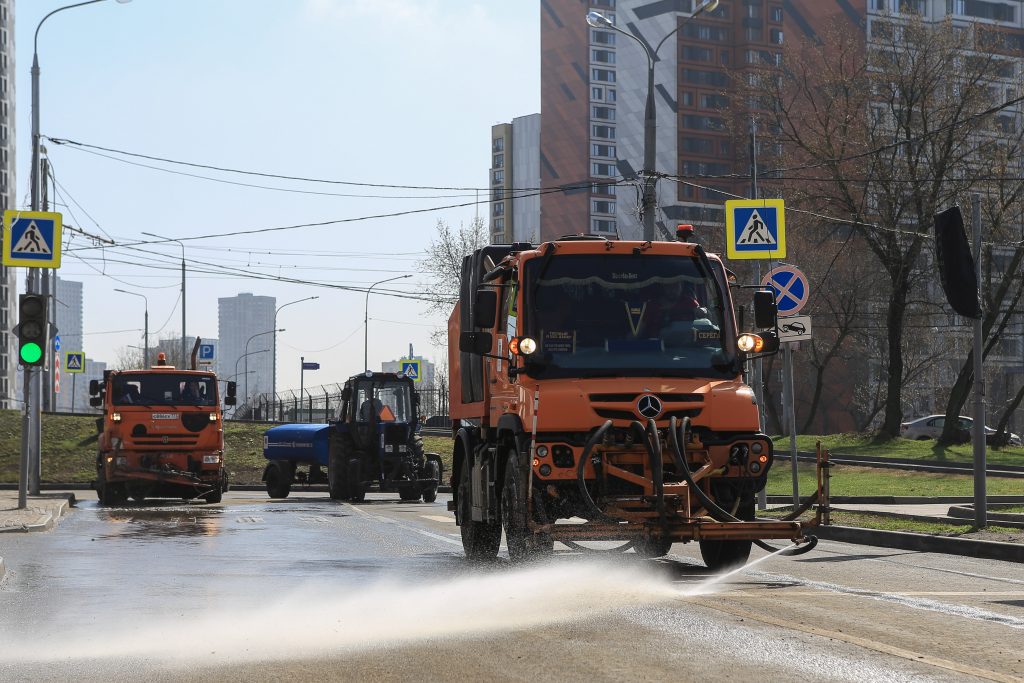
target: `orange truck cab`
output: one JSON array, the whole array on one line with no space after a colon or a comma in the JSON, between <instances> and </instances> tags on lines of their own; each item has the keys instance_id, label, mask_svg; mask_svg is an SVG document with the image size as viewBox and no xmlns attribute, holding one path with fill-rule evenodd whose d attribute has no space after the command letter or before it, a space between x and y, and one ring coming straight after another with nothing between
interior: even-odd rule
<instances>
[{"instance_id":1,"label":"orange truck cab","mask_svg":"<svg viewBox=\"0 0 1024 683\"><path fill-rule=\"evenodd\" d=\"M158 365L142 370L106 371L102 381L90 381L91 405L103 408L103 416L98 421L99 433L94 487L102 505L118 505L129 499L141 501L148 497L204 498L207 503L218 503L228 488L228 476L225 469L223 418L216 374L208 371L182 370L165 364L161 353ZM235 401L235 384L229 381L224 403L230 405Z\"/></svg>"},{"instance_id":2,"label":"orange truck cab","mask_svg":"<svg viewBox=\"0 0 1024 683\"><path fill-rule=\"evenodd\" d=\"M541 244L489 245L464 258L459 301L449 321L450 406L454 443L451 504L468 558L485 559L496 556L503 531L512 560L552 550L555 540L582 551L581 541L623 541L617 548L655 557L667 553L672 543L698 541L706 564L715 569L745 563L753 542L771 538L806 541L798 521L755 520L755 494L764 488L773 460L772 440L760 431L754 393L744 380L745 361L778 348L774 295L768 291L753 292L757 333L738 333L729 274L721 260L695 243L618 241L592 236L572 236Z\"/></svg>"}]
</instances>

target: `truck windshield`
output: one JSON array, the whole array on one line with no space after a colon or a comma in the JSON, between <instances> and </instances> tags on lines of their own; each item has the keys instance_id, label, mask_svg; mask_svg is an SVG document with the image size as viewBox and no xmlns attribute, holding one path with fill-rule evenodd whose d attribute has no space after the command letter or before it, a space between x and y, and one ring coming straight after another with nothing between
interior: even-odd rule
<instances>
[{"instance_id":1,"label":"truck windshield","mask_svg":"<svg viewBox=\"0 0 1024 683\"><path fill-rule=\"evenodd\" d=\"M191 405L196 406L217 406L216 381L213 376L176 374L168 373L130 373L117 375L112 382L112 401L114 405L171 406Z\"/></svg>"},{"instance_id":2,"label":"truck windshield","mask_svg":"<svg viewBox=\"0 0 1024 683\"><path fill-rule=\"evenodd\" d=\"M355 397L356 420L360 422L368 422L375 410L377 420L383 422L411 422L411 404L410 390L408 384L403 382L368 382L358 382Z\"/></svg>"},{"instance_id":3,"label":"truck windshield","mask_svg":"<svg viewBox=\"0 0 1024 683\"><path fill-rule=\"evenodd\" d=\"M735 354L730 352L732 316L726 314L723 296L717 281L696 258L685 256L609 255L598 254L554 256L544 265L545 258L532 259L526 266L527 296L524 334L537 341L537 351L527 357L526 371L533 377L556 377L630 375L734 377L736 373Z\"/></svg>"}]
</instances>

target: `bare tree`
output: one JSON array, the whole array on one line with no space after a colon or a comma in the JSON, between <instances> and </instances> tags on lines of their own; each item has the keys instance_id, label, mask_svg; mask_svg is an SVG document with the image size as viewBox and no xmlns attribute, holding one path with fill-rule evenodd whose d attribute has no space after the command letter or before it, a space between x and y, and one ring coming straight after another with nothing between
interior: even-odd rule
<instances>
[{"instance_id":1,"label":"bare tree","mask_svg":"<svg viewBox=\"0 0 1024 683\"><path fill-rule=\"evenodd\" d=\"M436 225L437 234L427 247L425 258L418 263L418 268L431 282L429 307L431 311L449 316L458 300L463 259L475 250L488 244L488 233L484 219L476 217L467 225L461 223L458 229L451 228L447 222L439 218ZM433 346L442 348L447 345L447 328L438 328L431 333L431 342Z\"/></svg>"},{"instance_id":2,"label":"bare tree","mask_svg":"<svg viewBox=\"0 0 1024 683\"><path fill-rule=\"evenodd\" d=\"M924 314L913 301L934 280L925 253L934 214L965 196L973 186L985 155L978 153L992 133L993 117L985 112L992 106L991 87L1008 63L993 50L981 50L979 30L957 30L951 22L929 23L915 18L874 22L865 47L865 35L844 25L826 33L820 42L805 42L784 52L782 68L767 66L749 75L746 96L760 102L769 121L768 136L782 150L778 162L787 169L773 180L792 206L809 208L848 220L887 278L885 300L871 315L884 320L882 434L898 437L903 411L903 389L909 374L906 362L908 318Z\"/></svg>"}]
</instances>

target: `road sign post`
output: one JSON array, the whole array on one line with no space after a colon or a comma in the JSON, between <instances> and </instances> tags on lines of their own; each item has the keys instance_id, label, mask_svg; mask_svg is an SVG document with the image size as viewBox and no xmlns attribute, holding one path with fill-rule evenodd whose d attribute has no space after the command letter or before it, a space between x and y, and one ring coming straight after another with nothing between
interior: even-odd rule
<instances>
[{"instance_id":1,"label":"road sign post","mask_svg":"<svg viewBox=\"0 0 1024 683\"><path fill-rule=\"evenodd\" d=\"M75 411L77 375L83 373L85 369L85 359L84 352L76 351L69 351L65 353L65 371L72 376L71 408L71 412Z\"/></svg>"}]
</instances>

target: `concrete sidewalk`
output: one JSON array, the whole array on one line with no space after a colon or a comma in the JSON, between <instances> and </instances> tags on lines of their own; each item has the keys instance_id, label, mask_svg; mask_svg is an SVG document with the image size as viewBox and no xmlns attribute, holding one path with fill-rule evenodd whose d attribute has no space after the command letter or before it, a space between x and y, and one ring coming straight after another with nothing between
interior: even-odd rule
<instances>
[{"instance_id":1,"label":"concrete sidewalk","mask_svg":"<svg viewBox=\"0 0 1024 683\"><path fill-rule=\"evenodd\" d=\"M62 516L68 514L76 499L74 494L69 492L44 492L37 496L28 496L26 509L18 509L18 490L0 490L0 533L42 531L52 529Z\"/></svg>"}]
</instances>

